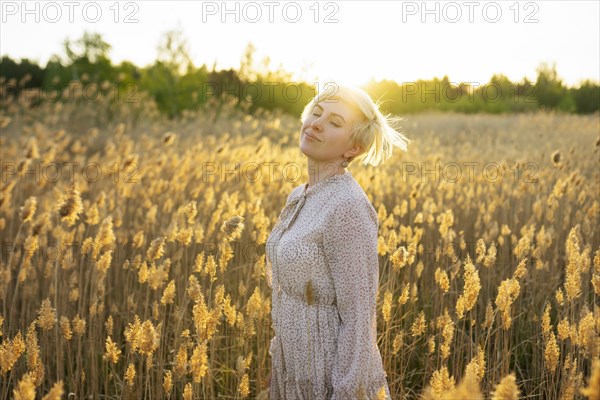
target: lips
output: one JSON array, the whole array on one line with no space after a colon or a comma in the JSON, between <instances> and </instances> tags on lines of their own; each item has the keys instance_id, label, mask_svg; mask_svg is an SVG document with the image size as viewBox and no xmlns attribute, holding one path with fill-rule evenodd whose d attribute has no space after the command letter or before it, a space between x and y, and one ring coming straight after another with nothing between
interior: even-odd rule
<instances>
[{"instance_id":1,"label":"lips","mask_svg":"<svg viewBox=\"0 0 600 400\"><path fill-rule=\"evenodd\" d=\"M320 140L314 136L305 131L304 134L307 136L312 139L320 142L322 140Z\"/></svg>"}]
</instances>

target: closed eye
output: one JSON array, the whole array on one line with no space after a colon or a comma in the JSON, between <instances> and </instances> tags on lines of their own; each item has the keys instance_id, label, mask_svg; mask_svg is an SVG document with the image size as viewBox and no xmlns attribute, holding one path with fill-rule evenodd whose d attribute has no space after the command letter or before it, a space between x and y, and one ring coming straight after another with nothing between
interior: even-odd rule
<instances>
[{"instance_id":1,"label":"closed eye","mask_svg":"<svg viewBox=\"0 0 600 400\"><path fill-rule=\"evenodd\" d=\"M332 121L331 123L332 125L338 127L338 129L341 125L336 123ZM312 115L314 115L316 117L320 117L321 115L322 114L312 113Z\"/></svg>"},{"instance_id":2,"label":"closed eye","mask_svg":"<svg viewBox=\"0 0 600 400\"><path fill-rule=\"evenodd\" d=\"M337 127L341 127L341 125L337 123L332 121L331 124ZM322 115L314 112L313 111L312 115L318 117L319 117Z\"/></svg>"}]
</instances>

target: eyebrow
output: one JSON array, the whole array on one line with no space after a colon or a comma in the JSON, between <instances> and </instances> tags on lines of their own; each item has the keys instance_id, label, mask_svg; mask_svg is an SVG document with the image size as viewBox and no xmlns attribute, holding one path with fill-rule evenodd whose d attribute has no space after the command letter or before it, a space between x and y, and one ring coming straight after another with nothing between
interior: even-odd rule
<instances>
[{"instance_id":1,"label":"eyebrow","mask_svg":"<svg viewBox=\"0 0 600 400\"><path fill-rule=\"evenodd\" d=\"M342 119L343 122L347 122L346 121L340 114L334 113L330 113L334 116L336 116ZM323 107L318 104L315 104L313 108L313 109L317 107L318 107L322 110L320 111L324 111Z\"/></svg>"}]
</instances>

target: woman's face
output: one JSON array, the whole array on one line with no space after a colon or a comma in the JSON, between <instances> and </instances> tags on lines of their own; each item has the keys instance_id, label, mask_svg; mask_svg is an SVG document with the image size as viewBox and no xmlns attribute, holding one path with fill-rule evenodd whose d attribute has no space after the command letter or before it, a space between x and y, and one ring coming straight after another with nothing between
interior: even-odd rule
<instances>
[{"instance_id":1,"label":"woman's face","mask_svg":"<svg viewBox=\"0 0 600 400\"><path fill-rule=\"evenodd\" d=\"M341 100L328 99L322 102L315 104L307 117L303 122L301 130L300 147L301 151L309 158L317 162L324 163L332 162L338 164L345 158L349 158L359 154L360 149L357 145L353 146L350 143L351 130L356 121L356 112L353 107Z\"/></svg>"}]
</instances>

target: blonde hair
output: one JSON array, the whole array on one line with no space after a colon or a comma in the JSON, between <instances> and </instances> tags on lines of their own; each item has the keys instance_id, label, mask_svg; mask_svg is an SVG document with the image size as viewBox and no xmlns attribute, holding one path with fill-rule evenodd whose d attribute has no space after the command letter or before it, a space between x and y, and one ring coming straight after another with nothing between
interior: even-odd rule
<instances>
[{"instance_id":1,"label":"blonde hair","mask_svg":"<svg viewBox=\"0 0 600 400\"><path fill-rule=\"evenodd\" d=\"M323 90L318 92L311 102L305 106L301 116L303 121L307 118L315 105L326 100L341 100L354 107L358 112L359 121L352 128L350 140L352 145L357 144L363 149L362 153L348 160L350 164L355 159L361 159L364 165L370 164L377 167L391 157L393 148L395 146L406 152L408 145L411 141L394 127L403 118L395 117L390 114L384 115L380 112L379 107L364 90L353 86L328 83Z\"/></svg>"}]
</instances>

